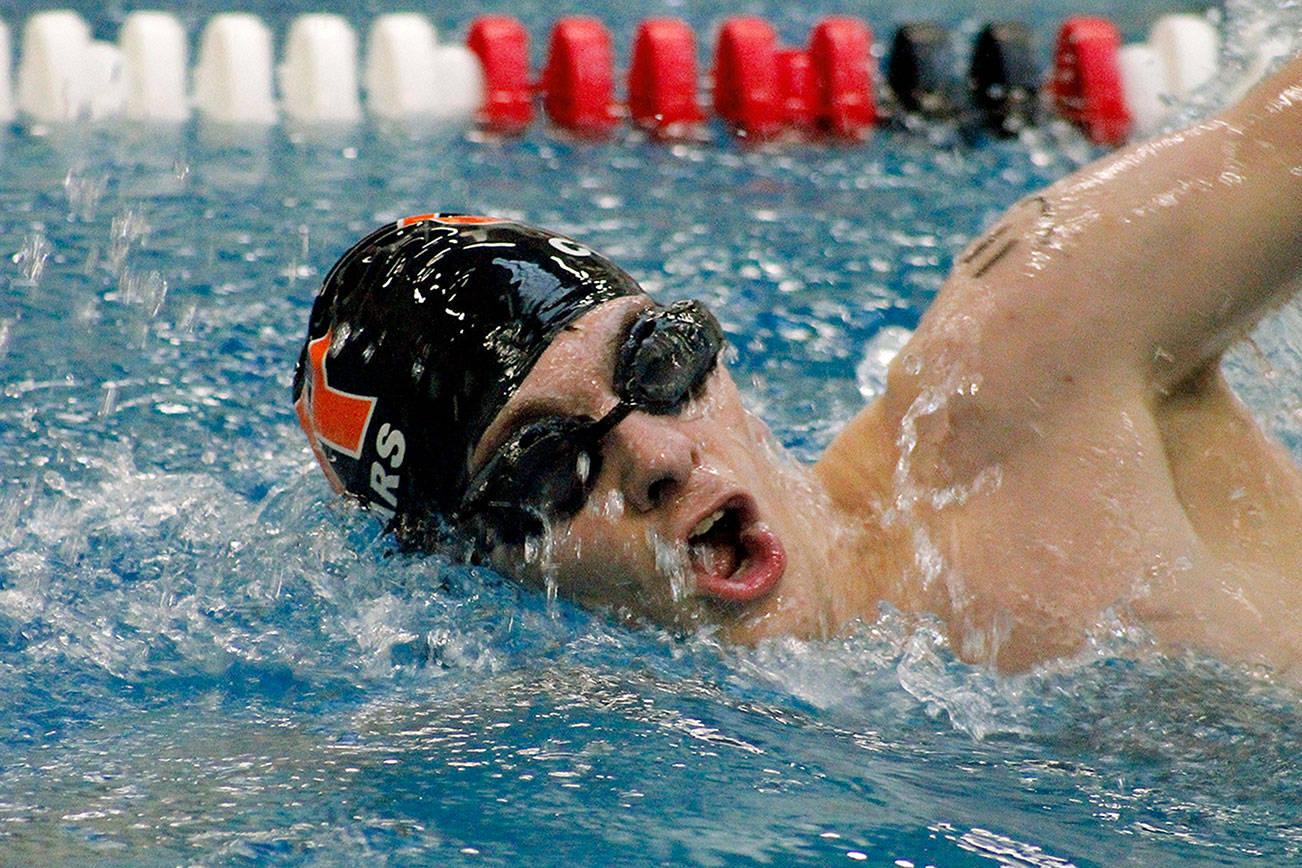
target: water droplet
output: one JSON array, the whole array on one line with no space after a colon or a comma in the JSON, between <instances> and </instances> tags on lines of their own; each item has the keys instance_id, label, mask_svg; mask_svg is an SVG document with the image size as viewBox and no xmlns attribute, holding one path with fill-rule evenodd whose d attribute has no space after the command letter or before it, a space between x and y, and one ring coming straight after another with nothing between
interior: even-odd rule
<instances>
[{"instance_id":1,"label":"water droplet","mask_svg":"<svg viewBox=\"0 0 1302 868\"><path fill-rule=\"evenodd\" d=\"M118 397L119 389L118 384L110 381L103 384L104 398L97 415L102 417L110 415L115 411Z\"/></svg>"},{"instance_id":2,"label":"water droplet","mask_svg":"<svg viewBox=\"0 0 1302 868\"><path fill-rule=\"evenodd\" d=\"M70 171L65 177L63 186L73 216L84 221L93 220L96 206L107 188L109 178L103 177L94 179L82 177Z\"/></svg>"},{"instance_id":3,"label":"water droplet","mask_svg":"<svg viewBox=\"0 0 1302 868\"><path fill-rule=\"evenodd\" d=\"M671 599L677 603L685 599L695 590L694 577L691 571L688 555L684 548L666 539L651 529L646 532L647 545L651 548L657 573L668 578Z\"/></svg>"},{"instance_id":4,"label":"water droplet","mask_svg":"<svg viewBox=\"0 0 1302 868\"><path fill-rule=\"evenodd\" d=\"M168 289L167 283L156 270L141 278L129 270L124 270L119 279L119 297L125 303L139 306L149 311L149 316L156 316L164 303Z\"/></svg>"},{"instance_id":5,"label":"water droplet","mask_svg":"<svg viewBox=\"0 0 1302 868\"><path fill-rule=\"evenodd\" d=\"M111 273L120 274L125 264L126 258L133 244L145 240L150 232L150 226L143 218L131 211L114 217L110 226L110 247L109 260Z\"/></svg>"},{"instance_id":6,"label":"water droplet","mask_svg":"<svg viewBox=\"0 0 1302 868\"><path fill-rule=\"evenodd\" d=\"M13 256L13 262L20 266L25 284L34 286L39 282L47 260L52 251L51 246L43 234L37 234L25 237L23 245L19 252Z\"/></svg>"}]
</instances>

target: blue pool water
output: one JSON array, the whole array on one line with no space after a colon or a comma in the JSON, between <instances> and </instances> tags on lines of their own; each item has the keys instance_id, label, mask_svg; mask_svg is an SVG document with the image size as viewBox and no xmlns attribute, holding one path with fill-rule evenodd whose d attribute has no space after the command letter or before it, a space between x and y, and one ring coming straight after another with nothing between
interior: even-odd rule
<instances>
[{"instance_id":1,"label":"blue pool water","mask_svg":"<svg viewBox=\"0 0 1302 868\"><path fill-rule=\"evenodd\" d=\"M714 303L736 348L739 381L781 438L801 457L812 457L876 387L884 356L917 321L956 252L1006 205L1096 154L1071 131L1053 126L1017 142L969 141L947 129L880 133L863 146L744 150L715 130L707 143L664 147L623 134L607 144L570 144L538 127L518 142L480 143L454 131L353 130L235 138L196 126L162 132L119 124L0 139L0 724L0 864L401 865L1283 865L1302 858L1302 704L1297 690L1209 659L1160 657L1136 635L1105 637L1079 657L1012 678L956 662L937 634L891 617L828 643L778 642L748 650L628 628L518 588L488 572L399 554L374 520L337 504L314 465L288 405L289 381L315 286L339 252L377 222L438 208L500 213L555 227L603 248L665 299L700 296ZM1302 320L1295 304L1267 323L1231 363L1252 407L1302 456ZM821 11L856 11L884 34L905 17L935 16L971 35L982 20L956 0L798 8L751 1L796 42ZM625 45L637 16L668 11L688 17L702 33L732 6L665 2L634 10L592 3ZM1068 4L1050 0L1004 7L1036 28L1043 54ZM1130 36L1174 4L1113 2L1090 9L1115 12ZM555 5L512 6L541 42ZM432 3L432 16L450 34L468 20L460 4ZM101 36L113 32L113 13L85 3ZM178 8L193 26L219 7L193 2ZM268 18L278 25L303 5L283 4Z\"/></svg>"}]
</instances>

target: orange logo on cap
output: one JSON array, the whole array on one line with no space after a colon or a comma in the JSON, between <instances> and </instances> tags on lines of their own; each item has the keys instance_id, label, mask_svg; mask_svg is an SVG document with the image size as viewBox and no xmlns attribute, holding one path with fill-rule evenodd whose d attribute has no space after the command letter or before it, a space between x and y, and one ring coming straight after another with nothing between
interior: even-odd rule
<instances>
[{"instance_id":1,"label":"orange logo on cap","mask_svg":"<svg viewBox=\"0 0 1302 868\"><path fill-rule=\"evenodd\" d=\"M324 362L332 338L329 333L308 343L310 368L307 383L295 404L299 422L306 434L315 454L333 485L341 491L345 488L331 467L322 447L324 445L355 459L361 457L361 448L378 398L353 394L330 386Z\"/></svg>"},{"instance_id":2,"label":"orange logo on cap","mask_svg":"<svg viewBox=\"0 0 1302 868\"><path fill-rule=\"evenodd\" d=\"M449 225L480 225L505 222L499 218L486 216L464 215L446 215L435 213L430 213L406 218L399 221L398 226L404 228L415 223L426 221L431 221Z\"/></svg>"}]
</instances>

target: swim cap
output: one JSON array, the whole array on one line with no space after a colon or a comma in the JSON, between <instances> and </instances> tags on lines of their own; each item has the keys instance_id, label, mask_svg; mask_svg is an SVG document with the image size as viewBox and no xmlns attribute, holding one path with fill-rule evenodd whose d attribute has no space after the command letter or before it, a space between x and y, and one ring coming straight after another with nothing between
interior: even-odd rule
<instances>
[{"instance_id":1,"label":"swim cap","mask_svg":"<svg viewBox=\"0 0 1302 868\"><path fill-rule=\"evenodd\" d=\"M510 221L461 215L432 214L404 219L376 230L353 246L330 271L314 304L292 387L297 415L320 464L336 489L353 495L385 516L403 540L412 543L458 505L467 483L469 457L482 434L558 332L588 310L611 299L644 292L631 277L608 260L569 238Z\"/></svg>"}]
</instances>

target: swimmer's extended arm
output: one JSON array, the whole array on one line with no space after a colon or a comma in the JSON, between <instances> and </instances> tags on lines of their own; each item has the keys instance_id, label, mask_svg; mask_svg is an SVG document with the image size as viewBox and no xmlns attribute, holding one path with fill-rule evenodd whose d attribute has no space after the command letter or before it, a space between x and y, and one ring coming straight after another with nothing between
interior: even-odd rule
<instances>
[{"instance_id":1,"label":"swimmer's extended arm","mask_svg":"<svg viewBox=\"0 0 1302 868\"><path fill-rule=\"evenodd\" d=\"M1015 206L1003 220L962 254L947 285L920 330L929 357L977 347L983 372L1032 396L1100 371L1140 378L1160 395L1206 368L1272 307L1296 292L1302 272L1302 57L1253 90L1242 102L1213 119L1106 157Z\"/></svg>"}]
</instances>

